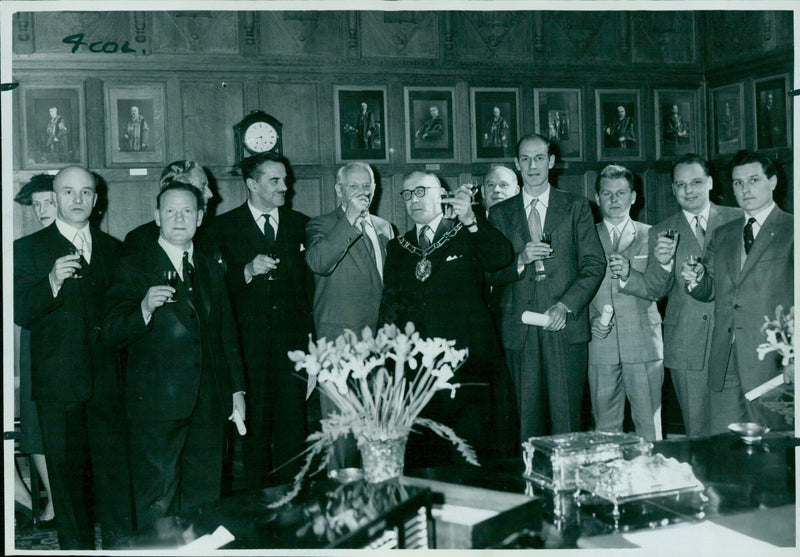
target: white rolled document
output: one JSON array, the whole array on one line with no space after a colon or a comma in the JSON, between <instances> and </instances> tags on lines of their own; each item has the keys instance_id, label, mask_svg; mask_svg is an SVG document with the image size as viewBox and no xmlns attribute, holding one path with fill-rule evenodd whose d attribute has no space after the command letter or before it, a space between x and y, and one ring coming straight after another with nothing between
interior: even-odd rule
<instances>
[{"instance_id":1,"label":"white rolled document","mask_svg":"<svg viewBox=\"0 0 800 557\"><path fill-rule=\"evenodd\" d=\"M523 323L527 325L540 326L544 327L548 324L550 320L550 316L540 313L528 311L524 311L522 315L521 319Z\"/></svg>"},{"instance_id":2,"label":"white rolled document","mask_svg":"<svg viewBox=\"0 0 800 557\"><path fill-rule=\"evenodd\" d=\"M232 418L237 428L239 434L242 436L246 435L247 431L246 427L240 413L237 408L233 410Z\"/></svg>"},{"instance_id":3,"label":"white rolled document","mask_svg":"<svg viewBox=\"0 0 800 557\"><path fill-rule=\"evenodd\" d=\"M752 401L783 384L784 380L783 374L779 374L761 385L745 393L745 400Z\"/></svg>"},{"instance_id":4,"label":"white rolled document","mask_svg":"<svg viewBox=\"0 0 800 557\"><path fill-rule=\"evenodd\" d=\"M604 305L602 313L600 317L600 321L599 321L602 326L607 326L610 322L614 314L614 308L609 304Z\"/></svg>"},{"instance_id":5,"label":"white rolled document","mask_svg":"<svg viewBox=\"0 0 800 557\"><path fill-rule=\"evenodd\" d=\"M201 552L215 550L229 543L235 539L231 532L223 526L219 526L213 533L204 535L196 539L175 551L181 553L187 553L198 554Z\"/></svg>"}]
</instances>

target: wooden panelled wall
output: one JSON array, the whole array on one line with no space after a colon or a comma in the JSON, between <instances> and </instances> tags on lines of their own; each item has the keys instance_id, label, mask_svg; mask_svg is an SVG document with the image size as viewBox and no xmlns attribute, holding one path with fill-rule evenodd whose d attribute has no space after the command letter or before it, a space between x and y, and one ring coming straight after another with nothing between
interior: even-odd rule
<instances>
[{"instance_id":1,"label":"wooden panelled wall","mask_svg":"<svg viewBox=\"0 0 800 557\"><path fill-rule=\"evenodd\" d=\"M644 200L638 219L653 223L677 209L669 190L669 161L656 160L654 90L687 89L698 90L702 155L709 155L708 91L713 87L744 81L746 103L753 112L753 80L793 70L792 12L411 12L345 11L309 12L264 11L258 12L105 12L17 13L14 20L13 78L23 86L15 91L14 192L36 172L23 163L20 89L31 86L78 87L84 108L86 163L106 180L108 201L101 227L118 238L152 217L161 164L115 163L109 160L105 91L111 85L164 87L165 160L196 159L213 172L221 201L216 213L228 211L245 201L245 187L231 171L235 156L232 126L251 110L263 109L284 123L284 151L297 175L292 206L313 217L334 207L335 144L334 95L335 85L386 86L388 163L374 165L381 182L377 212L405 231L409 225L398 194L403 174L423 165L406 163L404 86L454 86L456 162L440 164L435 170L452 186L464 181L479 181L491 164L472 161L470 145L470 87L519 87L522 132L534 130L534 91L537 87L581 89L584 161L556 164L556 184L561 188L593 197L594 177L608 161L597 161L595 109L595 89L637 89L641 98L643 161L624 161L641 179ZM128 41L135 53L92 53L85 44L74 53L64 37L83 32L86 41ZM29 211L15 206L15 238L37 229ZM791 149L773 153L787 169L791 187ZM751 115L746 128L746 146L753 146L754 122ZM147 176L131 175L130 168L146 168Z\"/></svg>"}]
</instances>

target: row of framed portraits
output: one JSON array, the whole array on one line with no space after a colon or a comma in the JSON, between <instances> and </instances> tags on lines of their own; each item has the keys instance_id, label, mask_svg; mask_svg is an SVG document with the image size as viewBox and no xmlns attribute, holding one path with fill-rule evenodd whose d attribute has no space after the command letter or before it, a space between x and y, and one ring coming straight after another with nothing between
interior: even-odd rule
<instances>
[{"instance_id":1,"label":"row of framed portraits","mask_svg":"<svg viewBox=\"0 0 800 557\"><path fill-rule=\"evenodd\" d=\"M82 86L22 86L23 167L27 169L59 167L65 163L86 163L86 119ZM104 89L106 159L110 165L165 164L165 84L125 85L105 84ZM405 154L407 162L455 162L460 145L461 114L455 103L455 87L404 87ZM390 153L386 86L334 86L336 162L363 160L377 163L388 162ZM521 130L520 88L470 87L470 144L472 161L507 161L512 159ZM637 89L598 89L594 91L597 160L642 160L644 156L641 91ZM556 142L560 161L584 161L584 108L581 88L535 88L534 93L534 130ZM701 151L699 90L655 89L654 94L656 153L658 160ZM785 98L790 85L788 73L753 81L756 150L791 147L790 109ZM745 147L744 84L736 83L711 90L711 133L713 154L731 153Z\"/></svg>"}]
</instances>

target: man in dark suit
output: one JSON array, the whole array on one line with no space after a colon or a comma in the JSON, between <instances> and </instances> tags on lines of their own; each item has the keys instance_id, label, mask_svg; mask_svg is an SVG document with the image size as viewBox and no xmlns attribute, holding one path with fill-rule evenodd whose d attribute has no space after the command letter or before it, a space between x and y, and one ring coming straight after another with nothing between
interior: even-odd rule
<instances>
[{"instance_id":1,"label":"man in dark suit","mask_svg":"<svg viewBox=\"0 0 800 557\"><path fill-rule=\"evenodd\" d=\"M167 183L158 195L155 219L160 229L160 238L148 248L122 259L109 294L110 309L104 324L104 333L116 349L126 348L127 414L130 421L134 497L139 528L164 516L215 500L220 497L226 418L234 412L245 418L244 381L234 321L222 270L219 265L194 249L193 238L203 216L201 193L193 186L172 181ZM176 271L180 279L174 286L165 285L164 271Z\"/></svg>"},{"instance_id":2,"label":"man in dark suit","mask_svg":"<svg viewBox=\"0 0 800 557\"><path fill-rule=\"evenodd\" d=\"M710 405L711 417L710 434L724 433L731 422L761 422L773 427L787 427L781 416L766 414L757 404L746 401L744 394L781 373L779 358L771 354L759 361L756 347L767 339L760 329L766 317L773 318L777 306L782 305L784 309L794 305L794 262L793 217L777 207L772 196L777 184L777 175L773 160L759 153L741 150L733 158L730 164L734 194L740 207L744 210L744 216L730 221L715 230L707 247L703 264L693 265L685 261L681 272L691 296L700 301L714 301L715 324L712 337L709 370Z\"/></svg>"},{"instance_id":3,"label":"man in dark suit","mask_svg":"<svg viewBox=\"0 0 800 557\"><path fill-rule=\"evenodd\" d=\"M118 519L130 526L131 511L126 512L127 472L120 460L108 459L108 447L116 447L123 440L114 435L104 440L104 432L115 432L101 418L117 391L109 352L98 339L106 295L118 257L118 241L88 224L97 199L95 178L86 168L70 165L58 172L53 183L57 207L57 219L52 225L14 242L14 307L16 324L31 330L31 362L32 400L37 404L46 459L48 464L60 549L95 549L92 501L92 464L90 460L90 440L95 468L97 514L104 529L104 546L124 525L110 523ZM115 475L118 499L108 490L109 475Z\"/></svg>"},{"instance_id":4,"label":"man in dark suit","mask_svg":"<svg viewBox=\"0 0 800 557\"><path fill-rule=\"evenodd\" d=\"M176 181L192 185L200 191L203 199L202 209L204 214L204 222L209 223L208 205L214 194L210 188L208 176L203 168L199 163L189 160L180 160L173 162L166 166L162 172L159 182L160 190L170 181ZM150 221L131 230L125 237L122 247L122 257L132 254L149 247L159 238L159 228L155 221Z\"/></svg>"},{"instance_id":5,"label":"man in dark suit","mask_svg":"<svg viewBox=\"0 0 800 557\"><path fill-rule=\"evenodd\" d=\"M386 256L386 245L395 235L388 221L368 213L375 191L374 174L369 165L361 162L350 162L337 171L335 188L338 206L333 212L316 217L308 222L306 229L309 245L304 258L314 275L316 285L313 309L314 323L318 337L334 340L347 328L359 334L367 326L375 331L383 286L383 267ZM358 466L357 451L354 442L338 443L332 466L338 468ZM322 416L328 416L335 408L324 395L321 400Z\"/></svg>"},{"instance_id":6,"label":"man in dark suit","mask_svg":"<svg viewBox=\"0 0 800 557\"><path fill-rule=\"evenodd\" d=\"M501 334L519 405L522 441L532 436L577 431L582 426L582 403L587 371L587 345L590 333L587 307L603 279L606 262L587 199L551 188L547 177L555 161L548 139L536 134L527 134L519 140L515 162L523 181L523 192L492 207L489 220L509 239L517 256L507 267L489 276L493 284L503 287ZM527 326L520 321L523 311L545 313L549 320L545 327ZM540 241L542 233L550 233L553 247Z\"/></svg>"},{"instance_id":7,"label":"man in dark suit","mask_svg":"<svg viewBox=\"0 0 800 557\"><path fill-rule=\"evenodd\" d=\"M688 294L679 268L689 255L702 256L707 241L718 226L741 216L740 209L719 206L710 202L710 194L713 184L706 162L696 154L686 154L676 161L672 170L672 191L681 210L650 229L647 267L644 277L649 293L656 298L668 297L664 321L664 365L668 368L682 414L685 431L688 437L703 437L709 434L709 409L708 366L713 322L713 303L697 301ZM677 238L668 238L666 230L678 231Z\"/></svg>"},{"instance_id":8,"label":"man in dark suit","mask_svg":"<svg viewBox=\"0 0 800 557\"><path fill-rule=\"evenodd\" d=\"M281 466L304 450L307 431L305 390L305 380L294 375L294 368L287 355L289 350L306 349L313 326L310 306L313 280L304 260L308 217L283 206L286 200L288 160L267 151L241 161L240 166L248 194L247 202L234 210L219 216L203 239L209 243L205 249L218 249L227 268L226 277L242 345L250 419L247 434L243 439L244 480L249 487L263 487L266 481L279 483L291 479L299 466L297 459L288 466Z\"/></svg>"},{"instance_id":9,"label":"man in dark suit","mask_svg":"<svg viewBox=\"0 0 800 557\"><path fill-rule=\"evenodd\" d=\"M465 365L456 372L455 381L462 384L454 399L447 393L438 393L422 414L451 427L476 449L479 460L485 460L490 453L491 438L488 430L490 407L489 383L494 374L503 372L501 348L484 295L484 273L502 268L513 258L511 247L499 232L490 226L482 215L473 211L468 188L462 186L447 203L452 205L455 219L443 218L441 194L444 190L435 174L417 171L405 177L401 193L407 212L416 227L389 243L384 271L384 290L380 313L380 323L394 323L402 328L410 320L422 337L440 337L455 340L457 348L469 348L469 356ZM406 461L408 468L446 464L454 460L454 452L449 443L426 431L409 439Z\"/></svg>"}]
</instances>

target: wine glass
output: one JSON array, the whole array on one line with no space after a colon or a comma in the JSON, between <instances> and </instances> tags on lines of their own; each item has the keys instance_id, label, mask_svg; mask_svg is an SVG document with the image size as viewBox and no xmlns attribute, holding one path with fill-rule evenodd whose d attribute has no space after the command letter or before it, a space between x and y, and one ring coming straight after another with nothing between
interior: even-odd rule
<instances>
[{"instance_id":1,"label":"wine glass","mask_svg":"<svg viewBox=\"0 0 800 557\"><path fill-rule=\"evenodd\" d=\"M162 278L165 285L175 288L179 281L179 276L177 271L173 269L174 270L164 270L162 273ZM170 297L167 301L169 303L175 302L174 298Z\"/></svg>"},{"instance_id":2,"label":"wine glass","mask_svg":"<svg viewBox=\"0 0 800 557\"><path fill-rule=\"evenodd\" d=\"M666 229L664 232L664 236L671 240L676 241L679 235L679 231L675 229Z\"/></svg>"},{"instance_id":3,"label":"wine glass","mask_svg":"<svg viewBox=\"0 0 800 557\"><path fill-rule=\"evenodd\" d=\"M453 206L451 202L454 197L455 197L455 193L451 192L445 192L441 195L443 218L454 220L456 217Z\"/></svg>"},{"instance_id":4,"label":"wine glass","mask_svg":"<svg viewBox=\"0 0 800 557\"><path fill-rule=\"evenodd\" d=\"M269 272L265 274L266 280L271 280L269 281L275 280L274 273L275 269L274 269L269 271ZM279 260L275 251L271 251L266 254L266 256L271 258L275 260L276 260L276 266Z\"/></svg>"},{"instance_id":5,"label":"wine glass","mask_svg":"<svg viewBox=\"0 0 800 557\"><path fill-rule=\"evenodd\" d=\"M702 264L702 256L690 254L686 256L686 262L691 266L693 271L697 272L698 270L697 266ZM687 284L687 288L692 291L698 284L694 279Z\"/></svg>"},{"instance_id":6,"label":"wine glass","mask_svg":"<svg viewBox=\"0 0 800 557\"><path fill-rule=\"evenodd\" d=\"M69 255L78 255L79 257L78 264L79 262L80 267L75 270L74 278L83 278L82 270L84 265L88 264L83 256L83 249L77 247L72 244L69 249Z\"/></svg>"},{"instance_id":7,"label":"wine glass","mask_svg":"<svg viewBox=\"0 0 800 557\"><path fill-rule=\"evenodd\" d=\"M470 198L470 202L471 204L475 204L475 199L477 194L480 188L476 185L471 183L465 183L467 184L462 184L462 187L465 187L469 189Z\"/></svg>"}]
</instances>

